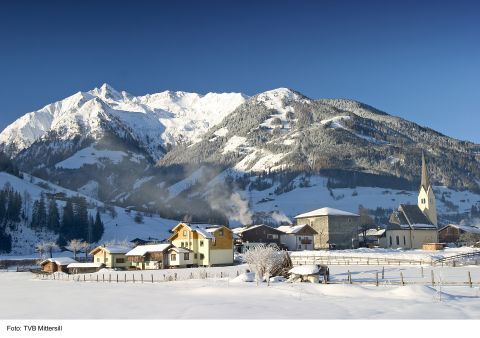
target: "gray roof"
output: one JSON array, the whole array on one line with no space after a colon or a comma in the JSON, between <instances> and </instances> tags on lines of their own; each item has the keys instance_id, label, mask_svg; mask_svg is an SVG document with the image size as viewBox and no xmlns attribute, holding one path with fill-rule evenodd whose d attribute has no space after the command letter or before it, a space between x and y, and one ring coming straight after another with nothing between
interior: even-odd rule
<instances>
[{"instance_id":1,"label":"gray roof","mask_svg":"<svg viewBox=\"0 0 480 338\"><path fill-rule=\"evenodd\" d=\"M390 223L387 227L388 230L401 229L431 229L436 227L420 209L417 205L401 204L398 209L393 212L390 217Z\"/></svg>"}]
</instances>

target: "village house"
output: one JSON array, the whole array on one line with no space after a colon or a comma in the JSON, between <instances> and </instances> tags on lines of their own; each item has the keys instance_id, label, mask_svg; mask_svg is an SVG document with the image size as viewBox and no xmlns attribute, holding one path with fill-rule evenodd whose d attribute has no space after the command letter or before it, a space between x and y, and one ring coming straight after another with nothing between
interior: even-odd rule
<instances>
[{"instance_id":1,"label":"village house","mask_svg":"<svg viewBox=\"0 0 480 338\"><path fill-rule=\"evenodd\" d=\"M59 272L63 272L67 274L68 270L67 266L72 263L77 263L77 261L69 257L59 257L55 258L50 258L43 261L40 264L42 271L50 273Z\"/></svg>"},{"instance_id":2,"label":"village house","mask_svg":"<svg viewBox=\"0 0 480 338\"><path fill-rule=\"evenodd\" d=\"M139 245L125 254L130 265L129 268L141 270L154 269L164 269L169 265L168 260L168 251L172 246L172 244L154 244L152 245Z\"/></svg>"},{"instance_id":3,"label":"village house","mask_svg":"<svg viewBox=\"0 0 480 338\"><path fill-rule=\"evenodd\" d=\"M314 249L343 249L358 248L358 237L359 215L354 213L349 212L328 207L323 207L325 208L318 209L295 216L297 224L308 224L316 233L314 236Z\"/></svg>"},{"instance_id":4,"label":"village house","mask_svg":"<svg viewBox=\"0 0 480 338\"><path fill-rule=\"evenodd\" d=\"M184 248L180 247L180 248L172 246L168 250L169 267L190 267L194 265L194 258L196 254L191 250ZM198 259L198 254L197 257Z\"/></svg>"},{"instance_id":5,"label":"village house","mask_svg":"<svg viewBox=\"0 0 480 338\"><path fill-rule=\"evenodd\" d=\"M233 264L233 233L228 227L220 225L200 224L184 223L180 223L171 230L173 233L168 240L177 248L183 248L189 250L189 258L193 255L191 265L200 266L227 265ZM171 254L169 251L170 259L170 264L172 264ZM186 254L186 252L181 253Z\"/></svg>"},{"instance_id":6,"label":"village house","mask_svg":"<svg viewBox=\"0 0 480 338\"><path fill-rule=\"evenodd\" d=\"M105 265L105 267L110 268L126 269L130 265L125 254L130 250L130 248L116 245L110 246L99 246L92 250L89 254L93 256L93 263L100 263Z\"/></svg>"},{"instance_id":7,"label":"village house","mask_svg":"<svg viewBox=\"0 0 480 338\"><path fill-rule=\"evenodd\" d=\"M255 246L259 244L273 244L280 248L282 247L280 240L280 236L284 233L276 228L263 224L253 225L243 227L239 227L232 230L237 237L239 241L236 241L236 248L237 252L244 252L250 248Z\"/></svg>"},{"instance_id":8,"label":"village house","mask_svg":"<svg viewBox=\"0 0 480 338\"><path fill-rule=\"evenodd\" d=\"M364 240L363 236L363 232L362 230L359 234L359 242L362 243L366 243L367 248L382 247L386 247L387 245L386 234L386 229L381 228L377 229L373 228L371 229L367 229L365 232L366 237Z\"/></svg>"},{"instance_id":9,"label":"village house","mask_svg":"<svg viewBox=\"0 0 480 338\"><path fill-rule=\"evenodd\" d=\"M101 263L90 262L86 263L72 263L67 266L68 270L68 273L73 274L88 273L92 273L96 272L105 267L105 264Z\"/></svg>"},{"instance_id":10,"label":"village house","mask_svg":"<svg viewBox=\"0 0 480 338\"><path fill-rule=\"evenodd\" d=\"M465 233L472 234L480 236L480 228L465 225L449 224L438 230L439 236L439 241L442 243L456 243L460 241L460 236Z\"/></svg>"},{"instance_id":11,"label":"village house","mask_svg":"<svg viewBox=\"0 0 480 338\"><path fill-rule=\"evenodd\" d=\"M277 229L284 233L280 235L280 241L282 245L286 247L289 251L308 250L314 250L314 235L318 233L311 227L307 224L301 224L297 225L287 225L278 227Z\"/></svg>"},{"instance_id":12,"label":"village house","mask_svg":"<svg viewBox=\"0 0 480 338\"><path fill-rule=\"evenodd\" d=\"M429 182L424 155L422 153L422 166L421 183L417 200L417 205L412 205L402 204L390 215L389 223L386 227L386 238L387 240L386 247L391 248L396 248L419 249L425 244L438 242L437 214L436 211L435 198L432 187Z\"/></svg>"}]
</instances>

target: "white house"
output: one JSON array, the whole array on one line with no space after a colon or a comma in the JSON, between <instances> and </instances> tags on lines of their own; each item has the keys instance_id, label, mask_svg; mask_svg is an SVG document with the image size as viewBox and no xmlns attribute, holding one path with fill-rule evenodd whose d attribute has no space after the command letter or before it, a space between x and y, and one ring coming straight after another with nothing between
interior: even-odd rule
<instances>
[{"instance_id":1,"label":"white house","mask_svg":"<svg viewBox=\"0 0 480 338\"><path fill-rule=\"evenodd\" d=\"M310 250L314 250L314 235L318 233L311 227L307 224L301 224L297 225L287 225L278 227L277 229L284 233L280 235L280 243L285 246L286 246L289 251Z\"/></svg>"}]
</instances>

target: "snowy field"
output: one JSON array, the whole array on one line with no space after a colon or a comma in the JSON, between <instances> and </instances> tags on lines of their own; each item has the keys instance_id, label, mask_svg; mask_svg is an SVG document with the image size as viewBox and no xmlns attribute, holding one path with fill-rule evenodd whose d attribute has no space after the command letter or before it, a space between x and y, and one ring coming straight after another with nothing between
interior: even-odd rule
<instances>
[{"instance_id":1,"label":"snowy field","mask_svg":"<svg viewBox=\"0 0 480 338\"><path fill-rule=\"evenodd\" d=\"M43 280L29 273L0 272L0 319L186 319L369 319L373 318L392 319L480 319L480 268L475 266L456 268L433 268L436 280L435 287L429 286L432 268L424 268L423 275L420 267L385 267L385 276L377 288L374 283L376 273L381 273L382 267L360 266L331 266L331 280L339 284L274 283L270 285L232 281L235 276L219 278L218 274L222 271L231 275L238 269L246 266L207 269L215 275L206 279L190 279L178 281L132 282L86 282L69 279ZM470 271L474 286L440 286L438 282L465 282ZM179 269L168 271L185 276L195 269ZM400 281L401 271L407 286L391 285L391 281ZM346 284L349 270L354 284ZM159 277L162 271L155 271L155 278ZM418 282L423 284L408 284L412 282ZM372 284L357 284L363 282Z\"/></svg>"}]
</instances>

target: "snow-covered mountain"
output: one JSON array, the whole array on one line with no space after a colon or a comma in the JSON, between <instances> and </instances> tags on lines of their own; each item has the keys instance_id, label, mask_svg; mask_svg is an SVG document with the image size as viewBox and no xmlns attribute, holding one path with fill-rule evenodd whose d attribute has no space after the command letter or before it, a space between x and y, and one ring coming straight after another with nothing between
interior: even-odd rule
<instances>
[{"instance_id":1,"label":"snow-covered mountain","mask_svg":"<svg viewBox=\"0 0 480 338\"><path fill-rule=\"evenodd\" d=\"M2 131L0 135L0 148L10 155L15 156L35 143L52 139L56 141L69 141L79 137L98 139L103 136L106 130L113 132L121 138L132 140L153 159L157 160L163 155L167 147L181 143L198 141L202 134L221 120L246 100L246 96L238 93L210 93L203 95L193 93L168 91L142 96L132 96L124 91L118 92L107 84L86 92L79 92L65 99L48 105L39 110L25 114Z\"/></svg>"},{"instance_id":2,"label":"snow-covered mountain","mask_svg":"<svg viewBox=\"0 0 480 338\"><path fill-rule=\"evenodd\" d=\"M374 209L383 217L400 203L414 203L420 174L421 154L425 153L431 178L437 188L440 212L446 221L461 219L472 205L480 206L480 145L455 139L356 101L341 99L311 99L289 88L279 88L248 97L238 93L202 95L182 92L165 92L142 96L133 96L105 85L87 92L82 92L21 117L0 134L0 147L25 171L64 187L86 194L99 200L124 206L134 205L167 218L179 219L187 215L203 221L227 219L241 223L266 220L283 221L297 213L329 205L355 212L359 205Z\"/></svg>"}]
</instances>

